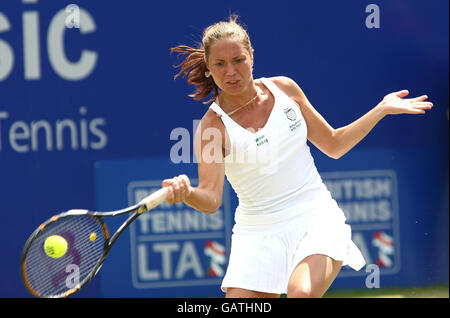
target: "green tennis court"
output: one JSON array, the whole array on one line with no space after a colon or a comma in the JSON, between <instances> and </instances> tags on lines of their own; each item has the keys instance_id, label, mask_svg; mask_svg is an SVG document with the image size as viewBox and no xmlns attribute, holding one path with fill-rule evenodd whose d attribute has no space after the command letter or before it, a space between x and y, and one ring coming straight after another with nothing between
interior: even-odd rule
<instances>
[{"instance_id":1,"label":"green tennis court","mask_svg":"<svg viewBox=\"0 0 450 318\"><path fill-rule=\"evenodd\" d=\"M369 289L345 290L332 290L326 293L324 297L327 298L374 298L449 298L449 285L436 285L434 286L419 287L405 288L391 288Z\"/></svg>"}]
</instances>

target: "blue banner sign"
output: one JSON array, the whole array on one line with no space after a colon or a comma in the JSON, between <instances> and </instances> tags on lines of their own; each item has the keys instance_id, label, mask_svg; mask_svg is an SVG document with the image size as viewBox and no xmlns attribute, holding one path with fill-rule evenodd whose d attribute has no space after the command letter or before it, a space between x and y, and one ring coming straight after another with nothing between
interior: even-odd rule
<instances>
[{"instance_id":1,"label":"blue banner sign","mask_svg":"<svg viewBox=\"0 0 450 318\"><path fill-rule=\"evenodd\" d=\"M328 189L346 216L347 221L352 227L352 239L362 252L367 264L376 264L380 269L380 275L399 273L400 267L400 231L398 201L397 176L394 170L354 171L323 173L322 176ZM356 271L344 267L339 274L340 277L357 276L367 276L366 271Z\"/></svg>"},{"instance_id":2,"label":"blue banner sign","mask_svg":"<svg viewBox=\"0 0 450 318\"><path fill-rule=\"evenodd\" d=\"M200 212L182 203L170 205L165 202L150 211L141 215L128 229L129 233L119 239L112 251L100 273L102 285L102 296L109 297L131 296L142 297L182 296L183 292L193 297L210 296L220 297L224 295L220 288L227 264L231 241L231 229L233 221L229 186L227 182L224 187L223 203L216 213L210 214ZM99 210L109 209L115 202L115 206L133 205L161 187L163 179L178 175L181 171L190 176L192 186L197 185L195 165L189 164L175 164L160 158L143 160L100 161L96 164ZM110 183L110 175L117 175L115 182ZM110 288L121 284L122 289ZM116 274L119 267L122 272L120 276ZM121 225L119 221L110 227ZM148 178L141 175L144 170ZM120 264L127 264L123 268Z\"/></svg>"},{"instance_id":3,"label":"blue banner sign","mask_svg":"<svg viewBox=\"0 0 450 318\"><path fill-rule=\"evenodd\" d=\"M141 216L136 222L131 225L130 235L133 287L143 289L187 287L209 285L220 285L225 272L227 256L230 249L230 211L223 206L214 214L201 213L183 203L171 205L165 202L149 213ZM128 185L129 205L134 204L152 192L160 188L162 180L151 180L145 181L132 182ZM196 180L191 180L192 184L196 185Z\"/></svg>"}]
</instances>

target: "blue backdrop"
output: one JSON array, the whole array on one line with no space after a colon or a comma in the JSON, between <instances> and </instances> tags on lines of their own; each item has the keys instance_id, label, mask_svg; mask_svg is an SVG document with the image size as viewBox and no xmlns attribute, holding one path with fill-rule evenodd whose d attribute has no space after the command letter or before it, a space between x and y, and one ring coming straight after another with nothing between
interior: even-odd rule
<instances>
[{"instance_id":1,"label":"blue backdrop","mask_svg":"<svg viewBox=\"0 0 450 318\"><path fill-rule=\"evenodd\" d=\"M0 5L0 207L2 229L0 233L0 297L28 297L19 275L20 254L27 237L45 219L59 212L73 208L104 210L124 207L155 188L162 179L183 172L196 179L196 167L193 161L177 164L170 160L170 149L184 136L170 133L181 132L191 138L195 124L207 107L186 97L194 90L182 80L174 81L176 57L169 54L170 48L180 44L195 45L200 42L203 28L236 12L247 27L255 49L254 78L284 75L296 80L316 108L334 128L348 124L375 106L387 93L409 88L411 96L427 94L436 107L425 115L411 116L402 115L385 118L361 143L339 160L332 160L312 147L318 169L352 225L354 238L370 263L378 264L381 276L380 287L425 285L448 282L448 52L448 1L282 1L144 1L75 1L1 0ZM117 242L99 275L80 295L88 297L222 296L219 286L229 249L229 238L237 199L229 186L220 213L212 218L201 217L185 206L164 206L149 219L139 221ZM365 281L368 274L364 269L357 273L344 268L332 288L366 288ZM376 12L366 8L375 3L379 10L379 28L373 18ZM77 8L81 18L79 28L73 18ZM113 221L112 229L121 221Z\"/></svg>"}]
</instances>

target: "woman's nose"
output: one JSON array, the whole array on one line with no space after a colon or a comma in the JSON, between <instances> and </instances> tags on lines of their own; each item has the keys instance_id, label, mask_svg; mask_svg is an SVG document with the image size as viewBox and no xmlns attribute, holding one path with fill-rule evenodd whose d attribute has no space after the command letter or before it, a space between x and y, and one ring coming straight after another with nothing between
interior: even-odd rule
<instances>
[{"instance_id":1,"label":"woman's nose","mask_svg":"<svg viewBox=\"0 0 450 318\"><path fill-rule=\"evenodd\" d=\"M235 67L232 63L228 63L227 67L226 68L226 75L229 76L234 75L236 72Z\"/></svg>"}]
</instances>

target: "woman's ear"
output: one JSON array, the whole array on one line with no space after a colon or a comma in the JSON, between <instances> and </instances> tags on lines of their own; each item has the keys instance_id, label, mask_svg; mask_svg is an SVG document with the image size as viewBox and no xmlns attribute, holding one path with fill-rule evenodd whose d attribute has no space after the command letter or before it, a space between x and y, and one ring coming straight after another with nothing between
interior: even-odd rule
<instances>
[{"instance_id":1,"label":"woman's ear","mask_svg":"<svg viewBox=\"0 0 450 318\"><path fill-rule=\"evenodd\" d=\"M251 58L252 66L253 68L254 60L254 49L252 49L251 52Z\"/></svg>"},{"instance_id":2,"label":"woman's ear","mask_svg":"<svg viewBox=\"0 0 450 318\"><path fill-rule=\"evenodd\" d=\"M205 67L206 65L206 70L204 74L205 77L209 78L211 75L211 74L208 68L208 65L206 57L204 57Z\"/></svg>"}]
</instances>

